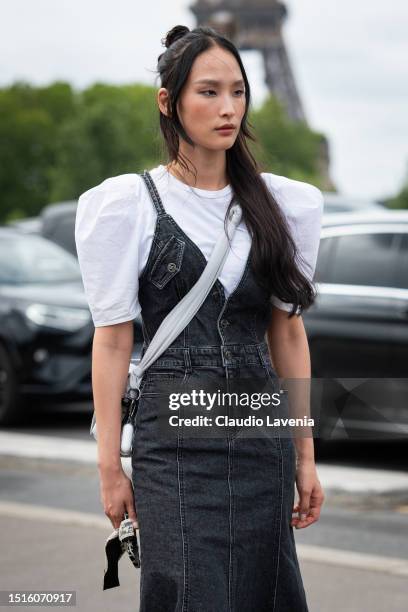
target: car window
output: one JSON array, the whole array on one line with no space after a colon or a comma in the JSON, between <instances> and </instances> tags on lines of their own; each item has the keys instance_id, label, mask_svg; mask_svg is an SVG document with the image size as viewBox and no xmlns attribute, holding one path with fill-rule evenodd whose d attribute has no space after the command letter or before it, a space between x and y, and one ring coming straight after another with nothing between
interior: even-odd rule
<instances>
[{"instance_id":1,"label":"car window","mask_svg":"<svg viewBox=\"0 0 408 612\"><path fill-rule=\"evenodd\" d=\"M408 289L408 234L403 234L402 241L399 254L398 255L398 261L396 277L396 287L401 288Z\"/></svg>"},{"instance_id":2,"label":"car window","mask_svg":"<svg viewBox=\"0 0 408 612\"><path fill-rule=\"evenodd\" d=\"M335 239L333 258L330 273L330 283L391 287L395 286L395 278L397 259L397 242L398 236L390 233L363 233L359 234L340 236Z\"/></svg>"},{"instance_id":3,"label":"car window","mask_svg":"<svg viewBox=\"0 0 408 612\"><path fill-rule=\"evenodd\" d=\"M49 283L81 280L79 265L75 257L54 243L39 236L22 234L21 236L14 234L10 236L2 236L0 244L0 283L6 284L39 283Z\"/></svg>"},{"instance_id":4,"label":"car window","mask_svg":"<svg viewBox=\"0 0 408 612\"><path fill-rule=\"evenodd\" d=\"M318 253L316 266L314 278L315 282L330 282L330 258L333 247L334 242L333 238L327 237L329 238L321 238Z\"/></svg>"},{"instance_id":5,"label":"car window","mask_svg":"<svg viewBox=\"0 0 408 612\"><path fill-rule=\"evenodd\" d=\"M68 216L61 219L49 233L44 233L45 236L71 253L76 255L75 235L75 216Z\"/></svg>"}]
</instances>

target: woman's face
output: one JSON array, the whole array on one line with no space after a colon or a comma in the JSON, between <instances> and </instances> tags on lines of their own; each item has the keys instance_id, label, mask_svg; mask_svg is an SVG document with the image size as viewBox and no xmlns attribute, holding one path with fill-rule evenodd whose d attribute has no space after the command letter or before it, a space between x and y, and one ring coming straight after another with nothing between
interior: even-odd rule
<instances>
[{"instance_id":1,"label":"woman's face","mask_svg":"<svg viewBox=\"0 0 408 612\"><path fill-rule=\"evenodd\" d=\"M202 53L195 59L188 78L179 98L177 108L180 121L188 135L197 146L212 150L228 149L233 145L238 135L246 104L245 91L245 85L240 67L234 56L228 50L215 46ZM223 124L233 124L233 129L225 132L218 130Z\"/></svg>"}]
</instances>

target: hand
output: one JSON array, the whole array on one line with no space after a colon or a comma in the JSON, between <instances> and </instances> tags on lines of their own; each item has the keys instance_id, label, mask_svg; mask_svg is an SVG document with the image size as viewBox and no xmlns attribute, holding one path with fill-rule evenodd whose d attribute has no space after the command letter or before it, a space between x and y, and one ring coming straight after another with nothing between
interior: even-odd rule
<instances>
[{"instance_id":1,"label":"hand","mask_svg":"<svg viewBox=\"0 0 408 612\"><path fill-rule=\"evenodd\" d=\"M296 486L298 491L299 497L298 503L293 507L293 513L298 513L299 517L293 517L291 521L291 525L298 529L304 528L319 520L321 507L324 500L323 490L317 475L316 466L313 459L310 461L300 461L296 470Z\"/></svg>"},{"instance_id":2,"label":"hand","mask_svg":"<svg viewBox=\"0 0 408 612\"><path fill-rule=\"evenodd\" d=\"M110 520L114 528L119 528L120 524L125 517L125 511L128 515L128 518L132 520L134 528L138 529L138 522L136 513L132 483L121 467L116 469L101 471L100 485L101 499L105 514Z\"/></svg>"}]
</instances>

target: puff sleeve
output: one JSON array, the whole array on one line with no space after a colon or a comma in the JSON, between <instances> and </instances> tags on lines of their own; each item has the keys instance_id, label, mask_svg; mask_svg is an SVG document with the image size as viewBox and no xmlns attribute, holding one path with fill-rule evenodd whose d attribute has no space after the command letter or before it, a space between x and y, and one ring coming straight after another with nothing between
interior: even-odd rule
<instances>
[{"instance_id":1,"label":"puff sleeve","mask_svg":"<svg viewBox=\"0 0 408 612\"><path fill-rule=\"evenodd\" d=\"M294 240L301 256L297 261L299 268L309 280L313 281L316 265L320 239L324 201L322 192L311 184L287 178L274 192L274 196L284 211ZM271 296L271 301L273 305L288 312L292 310L293 305L282 301L275 296Z\"/></svg>"},{"instance_id":2,"label":"puff sleeve","mask_svg":"<svg viewBox=\"0 0 408 612\"><path fill-rule=\"evenodd\" d=\"M138 205L138 197L140 186L137 175L122 175L109 178L84 193L79 197L75 223L75 240L84 289L95 327L110 325L132 320L140 314L141 308L138 301L138 287L141 233L140 211Z\"/></svg>"}]
</instances>

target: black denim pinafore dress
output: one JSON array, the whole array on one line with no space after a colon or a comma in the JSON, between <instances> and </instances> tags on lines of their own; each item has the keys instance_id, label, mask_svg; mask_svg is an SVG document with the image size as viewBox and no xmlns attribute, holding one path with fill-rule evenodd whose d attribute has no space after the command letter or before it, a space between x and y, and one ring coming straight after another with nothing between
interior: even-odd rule
<instances>
[{"instance_id":1,"label":"black denim pinafore dress","mask_svg":"<svg viewBox=\"0 0 408 612\"><path fill-rule=\"evenodd\" d=\"M267 292L255 281L249 255L244 272L235 290L226 300L222 284L217 280L200 309L187 327L144 373L138 410L135 419L132 460L132 478L139 525L141 566L140 612L308 612L297 556L291 520L293 507L296 459L294 444L292 438L248 438L237 436L237 428L227 429L225 436L210 438L190 438L181 426L176 436L166 439L155 434L158 381L195 382L210 376L224 378L259 376L276 382L277 375L271 364L265 334L270 320L272 307ZM147 264L139 280L139 300L141 305L144 341L142 355L162 321L201 276L207 262L202 252L165 210L150 174L145 171L143 177L157 212L156 228Z\"/></svg>"}]
</instances>

